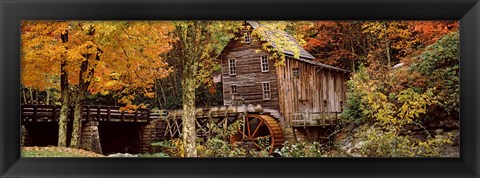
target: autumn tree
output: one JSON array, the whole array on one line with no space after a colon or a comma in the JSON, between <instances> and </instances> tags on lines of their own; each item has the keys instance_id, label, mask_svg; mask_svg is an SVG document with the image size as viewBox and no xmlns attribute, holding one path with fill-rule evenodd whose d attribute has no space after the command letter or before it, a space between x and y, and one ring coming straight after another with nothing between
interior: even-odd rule
<instances>
[{"instance_id":1,"label":"autumn tree","mask_svg":"<svg viewBox=\"0 0 480 178\"><path fill-rule=\"evenodd\" d=\"M175 36L178 40L174 45L176 49L176 56L181 62L181 71L182 77L181 81L182 95L182 106L183 110L182 121L182 138L186 157L193 157L197 156L195 144L195 139L196 135L195 128L195 123L196 119L195 114L195 90L199 85L200 83L204 83L211 79L212 67L216 65L215 62L222 49L232 37L239 23L235 22L203 21L181 21L177 22L174 22L175 28Z\"/></svg>"},{"instance_id":2,"label":"autumn tree","mask_svg":"<svg viewBox=\"0 0 480 178\"><path fill-rule=\"evenodd\" d=\"M40 21L24 21L22 25L22 84L42 89L42 86L59 86L47 80L53 76L61 76L62 94L71 94L74 111L72 139L70 143L70 147L80 147L82 108L86 93L97 93L120 92L125 96L119 99L130 109L135 109L139 107L130 103L134 94L143 94L147 96L153 96L151 91L155 78L165 77L170 71L160 55L172 49L169 43L174 40L170 33L174 27L168 22L98 22L76 21L62 22ZM67 112L64 108L69 106L68 97L62 95L62 110L60 118L59 136L59 146L65 145L66 125ZM38 84L29 81L37 81Z\"/></svg>"},{"instance_id":3,"label":"autumn tree","mask_svg":"<svg viewBox=\"0 0 480 178\"><path fill-rule=\"evenodd\" d=\"M319 21L317 22L297 22L294 27L294 33L303 37L305 41L304 46L312 55L316 57L317 62L319 62L347 69L352 69L356 65L353 63L363 61L360 57L365 50L366 46L364 41L362 41L363 37L361 32L359 23L354 21Z\"/></svg>"},{"instance_id":4,"label":"autumn tree","mask_svg":"<svg viewBox=\"0 0 480 178\"><path fill-rule=\"evenodd\" d=\"M318 21L316 22L297 22L294 26L294 32L299 36L303 36L305 41L304 46L319 62L347 69L352 69L352 72L361 62L367 65L371 62L380 61L387 66L391 66L399 62L406 57L411 57L418 54L422 49L434 42L442 36L448 33L458 31L458 22L452 21Z\"/></svg>"}]
</instances>

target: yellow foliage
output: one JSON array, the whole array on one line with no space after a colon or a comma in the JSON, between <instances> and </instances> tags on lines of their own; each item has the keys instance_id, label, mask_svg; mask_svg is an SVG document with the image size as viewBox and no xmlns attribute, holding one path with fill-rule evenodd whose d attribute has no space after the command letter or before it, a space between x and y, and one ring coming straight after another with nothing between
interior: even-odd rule
<instances>
[{"instance_id":1,"label":"yellow foliage","mask_svg":"<svg viewBox=\"0 0 480 178\"><path fill-rule=\"evenodd\" d=\"M66 70L68 74L70 85L77 85L81 75L85 83L90 81L89 91L95 93L99 92L105 94L111 91L115 92L122 91L144 91L151 89L156 78L165 78L172 70L160 55L172 49L170 43L175 41L171 33L174 29L172 22L155 21L27 21L21 21L21 54L22 86L43 90L47 88L59 88L60 65L62 61L67 63ZM132 100L132 97L121 98L121 103L130 103L125 100ZM85 72L80 73L82 64L87 64ZM68 40L62 42L62 34L68 36ZM130 96L136 93L123 93ZM152 96L147 91L146 96Z\"/></svg>"}]
</instances>

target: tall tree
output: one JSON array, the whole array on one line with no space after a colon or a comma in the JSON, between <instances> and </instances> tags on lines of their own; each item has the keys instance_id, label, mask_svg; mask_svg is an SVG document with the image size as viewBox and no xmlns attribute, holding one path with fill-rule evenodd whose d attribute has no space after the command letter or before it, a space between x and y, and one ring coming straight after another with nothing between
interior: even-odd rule
<instances>
[{"instance_id":1,"label":"tall tree","mask_svg":"<svg viewBox=\"0 0 480 178\"><path fill-rule=\"evenodd\" d=\"M66 146L67 126L67 120L69 103L68 80L68 73L66 67L67 63L68 33L68 23L64 22L24 21L22 24L21 44L22 44L21 52L22 85L26 87L35 88L42 91L49 87L53 87L58 88L58 82L54 80L59 74L61 79L60 83L62 104L59 121L58 146Z\"/></svg>"},{"instance_id":2,"label":"tall tree","mask_svg":"<svg viewBox=\"0 0 480 178\"><path fill-rule=\"evenodd\" d=\"M183 21L181 22L174 22L175 28L175 35L178 39L178 42L174 44L177 52L177 57L181 63L182 77L181 82L182 86L182 106L183 110L182 121L182 137L186 157L193 157L197 156L195 144L195 139L196 135L195 130L195 90L200 84L211 80L212 66L215 66L216 60L221 51L230 39L234 36L234 32L240 24L239 22L200 21ZM198 70L200 66L203 70Z\"/></svg>"},{"instance_id":3,"label":"tall tree","mask_svg":"<svg viewBox=\"0 0 480 178\"><path fill-rule=\"evenodd\" d=\"M174 27L168 22L137 22L133 21L127 22L98 22L76 21L63 22L41 21L23 21L22 26L22 84L42 89L46 86L52 85L58 87L57 83L46 80L54 76L63 76L62 87L72 89L71 96L74 107L74 122L70 147L80 147L82 108L86 93L96 93L121 92L125 96L119 99L130 109L138 108L130 102L135 95L142 94L148 96L152 95L151 89L156 78L164 77L169 74L168 64L159 56L171 49L170 42L174 40L170 33ZM68 107L67 97L62 98L62 107ZM64 139L62 136L59 140L59 145L64 145ZM66 118L66 112L61 112L61 119ZM62 125L59 131L64 132Z\"/></svg>"}]
</instances>

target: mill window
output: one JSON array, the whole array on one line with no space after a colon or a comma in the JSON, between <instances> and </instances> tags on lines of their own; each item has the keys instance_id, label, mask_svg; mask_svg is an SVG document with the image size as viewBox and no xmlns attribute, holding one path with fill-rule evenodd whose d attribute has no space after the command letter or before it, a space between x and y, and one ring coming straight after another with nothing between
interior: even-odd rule
<instances>
[{"instance_id":1,"label":"mill window","mask_svg":"<svg viewBox=\"0 0 480 178\"><path fill-rule=\"evenodd\" d=\"M231 88L231 94L237 94L237 86L236 85L232 85Z\"/></svg>"},{"instance_id":2,"label":"mill window","mask_svg":"<svg viewBox=\"0 0 480 178\"><path fill-rule=\"evenodd\" d=\"M250 33L244 33L244 43L250 43L251 39L251 37Z\"/></svg>"},{"instance_id":3,"label":"mill window","mask_svg":"<svg viewBox=\"0 0 480 178\"><path fill-rule=\"evenodd\" d=\"M266 100L270 100L271 98L270 83L268 82L264 82L262 83L263 99Z\"/></svg>"},{"instance_id":4,"label":"mill window","mask_svg":"<svg viewBox=\"0 0 480 178\"><path fill-rule=\"evenodd\" d=\"M229 59L229 75L236 75L236 61L233 57L232 59Z\"/></svg>"},{"instance_id":5,"label":"mill window","mask_svg":"<svg viewBox=\"0 0 480 178\"><path fill-rule=\"evenodd\" d=\"M269 71L268 60L266 55L262 56L261 57L261 71L263 72L267 72Z\"/></svg>"}]
</instances>

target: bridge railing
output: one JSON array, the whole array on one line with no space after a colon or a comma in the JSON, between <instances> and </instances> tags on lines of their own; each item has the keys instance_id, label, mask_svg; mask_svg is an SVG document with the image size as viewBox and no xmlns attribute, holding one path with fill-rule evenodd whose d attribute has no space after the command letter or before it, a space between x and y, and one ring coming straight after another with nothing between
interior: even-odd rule
<instances>
[{"instance_id":1,"label":"bridge railing","mask_svg":"<svg viewBox=\"0 0 480 178\"><path fill-rule=\"evenodd\" d=\"M108 106L94 105L86 105L83 107L82 120L90 120L112 122L148 122L153 119L156 117L151 117L151 112L147 109L140 109L133 111L121 111L119 107ZM21 106L21 115L22 121L27 122L49 122L58 121L60 114L61 107L52 105L39 105L25 104ZM70 122L73 118L73 113L74 109L71 105L68 112L68 119Z\"/></svg>"},{"instance_id":2,"label":"bridge railing","mask_svg":"<svg viewBox=\"0 0 480 178\"><path fill-rule=\"evenodd\" d=\"M316 126L323 126L336 125L339 121L339 116L340 112L305 112L301 113L294 113L290 114L290 125L293 127L297 127Z\"/></svg>"}]
</instances>

